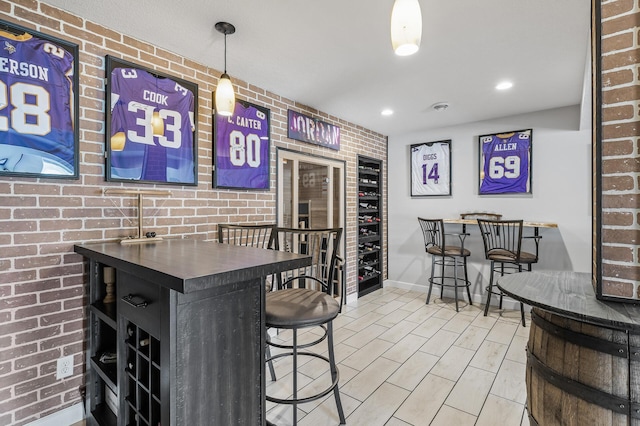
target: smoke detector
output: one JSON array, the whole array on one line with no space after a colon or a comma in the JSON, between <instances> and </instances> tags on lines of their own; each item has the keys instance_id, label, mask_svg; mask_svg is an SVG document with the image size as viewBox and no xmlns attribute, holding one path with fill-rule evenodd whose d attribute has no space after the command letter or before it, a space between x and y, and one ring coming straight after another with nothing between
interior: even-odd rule
<instances>
[{"instance_id":1,"label":"smoke detector","mask_svg":"<svg viewBox=\"0 0 640 426\"><path fill-rule=\"evenodd\" d=\"M445 102L441 102L434 104L432 107L434 110L439 112L442 111L446 110L449 106L449 103Z\"/></svg>"}]
</instances>

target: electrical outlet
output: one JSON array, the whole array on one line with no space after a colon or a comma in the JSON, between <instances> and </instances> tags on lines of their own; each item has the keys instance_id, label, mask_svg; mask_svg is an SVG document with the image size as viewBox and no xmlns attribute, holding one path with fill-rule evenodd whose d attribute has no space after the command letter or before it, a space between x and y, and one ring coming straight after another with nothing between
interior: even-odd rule
<instances>
[{"instance_id":1,"label":"electrical outlet","mask_svg":"<svg viewBox=\"0 0 640 426\"><path fill-rule=\"evenodd\" d=\"M71 376L73 373L73 363L74 363L72 354L69 356L63 357L58 359L57 362L56 379L62 379Z\"/></svg>"}]
</instances>

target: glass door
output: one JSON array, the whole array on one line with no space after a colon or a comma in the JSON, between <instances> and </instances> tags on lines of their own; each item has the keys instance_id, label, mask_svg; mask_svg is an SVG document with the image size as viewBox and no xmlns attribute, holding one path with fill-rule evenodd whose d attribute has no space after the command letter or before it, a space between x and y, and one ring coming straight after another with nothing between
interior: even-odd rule
<instances>
[{"instance_id":1,"label":"glass door","mask_svg":"<svg viewBox=\"0 0 640 426\"><path fill-rule=\"evenodd\" d=\"M321 228L344 227L344 162L318 157L314 157L278 149L278 225L283 227L304 228Z\"/></svg>"},{"instance_id":2,"label":"glass door","mask_svg":"<svg viewBox=\"0 0 640 426\"><path fill-rule=\"evenodd\" d=\"M278 207L277 222L278 226L297 228L343 228L342 240L337 255L344 259L346 235L344 226L345 180L345 162L306 155L289 151L282 149L278 149L277 160L278 173L277 184L277 193ZM334 275L337 292L338 297L345 279L344 272L344 265L339 265Z\"/></svg>"}]
</instances>

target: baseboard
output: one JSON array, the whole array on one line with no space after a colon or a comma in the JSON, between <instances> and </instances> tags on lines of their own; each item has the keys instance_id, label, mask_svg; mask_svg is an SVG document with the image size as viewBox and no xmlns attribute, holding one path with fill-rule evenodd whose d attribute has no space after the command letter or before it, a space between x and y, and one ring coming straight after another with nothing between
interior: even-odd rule
<instances>
[{"instance_id":1,"label":"baseboard","mask_svg":"<svg viewBox=\"0 0 640 426\"><path fill-rule=\"evenodd\" d=\"M72 425L83 420L84 418L84 412L82 403L78 403L71 406L44 417L28 424L25 426L49 426Z\"/></svg>"},{"instance_id":2,"label":"baseboard","mask_svg":"<svg viewBox=\"0 0 640 426\"><path fill-rule=\"evenodd\" d=\"M428 292L428 288L426 285L390 280L385 280L383 284L384 287L399 288L404 290L425 293L425 299ZM503 298L503 308L510 310L519 310L520 306L519 302L507 297ZM481 294L471 294L471 298L474 304L484 305L486 298ZM447 297L454 298L453 290L445 287L444 295ZM526 304L524 305L525 311L529 311L530 307ZM492 307L494 304L494 298L492 298Z\"/></svg>"}]
</instances>

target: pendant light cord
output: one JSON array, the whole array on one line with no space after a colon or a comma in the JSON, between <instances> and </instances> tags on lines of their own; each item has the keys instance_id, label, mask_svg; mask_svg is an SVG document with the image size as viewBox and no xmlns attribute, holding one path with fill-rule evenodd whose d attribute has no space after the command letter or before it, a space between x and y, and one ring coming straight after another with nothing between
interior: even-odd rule
<instances>
[{"instance_id":1,"label":"pendant light cord","mask_svg":"<svg viewBox=\"0 0 640 426\"><path fill-rule=\"evenodd\" d=\"M224 41L224 73L226 74L227 71L226 70L227 52L227 34L225 34Z\"/></svg>"}]
</instances>

